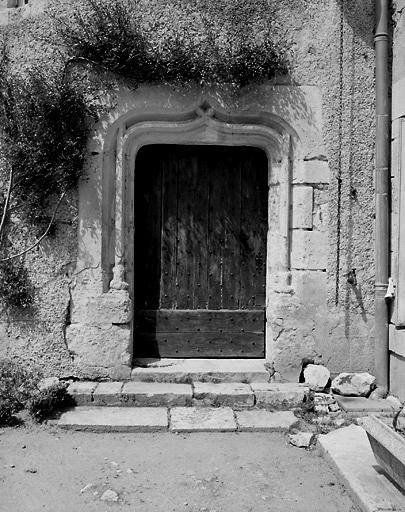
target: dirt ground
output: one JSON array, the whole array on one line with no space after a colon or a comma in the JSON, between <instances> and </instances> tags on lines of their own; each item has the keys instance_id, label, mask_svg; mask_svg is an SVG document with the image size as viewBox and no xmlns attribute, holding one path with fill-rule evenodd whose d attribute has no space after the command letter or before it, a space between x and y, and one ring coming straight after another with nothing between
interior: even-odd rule
<instances>
[{"instance_id":1,"label":"dirt ground","mask_svg":"<svg viewBox=\"0 0 405 512\"><path fill-rule=\"evenodd\" d=\"M177 435L168 433L144 434L98 434L60 431L54 426L32 426L0 429L0 512L122 512L172 512L354 512L358 510L323 459L316 454L288 445L286 436L279 434L257 433L222 433ZM105 501L105 490L115 491L106 494L114 501Z\"/></svg>"}]
</instances>

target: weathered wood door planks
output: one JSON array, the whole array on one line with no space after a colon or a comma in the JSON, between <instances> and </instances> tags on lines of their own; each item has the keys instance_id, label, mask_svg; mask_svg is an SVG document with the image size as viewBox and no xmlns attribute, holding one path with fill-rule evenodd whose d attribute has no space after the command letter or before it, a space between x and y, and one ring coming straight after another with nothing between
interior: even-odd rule
<instances>
[{"instance_id":1,"label":"weathered wood door planks","mask_svg":"<svg viewBox=\"0 0 405 512\"><path fill-rule=\"evenodd\" d=\"M159 145L142 147L137 157L135 183L135 292L134 353L138 357L264 357L264 323L268 180L267 159L260 149L241 147L184 146Z\"/></svg>"}]
</instances>

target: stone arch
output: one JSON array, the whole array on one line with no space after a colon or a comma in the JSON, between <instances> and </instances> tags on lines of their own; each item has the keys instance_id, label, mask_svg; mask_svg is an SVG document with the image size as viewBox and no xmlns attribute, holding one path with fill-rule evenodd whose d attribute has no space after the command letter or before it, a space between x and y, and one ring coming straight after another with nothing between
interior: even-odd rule
<instances>
[{"instance_id":1,"label":"stone arch","mask_svg":"<svg viewBox=\"0 0 405 512\"><path fill-rule=\"evenodd\" d=\"M106 137L103 155L102 230L102 266L104 278L104 289L131 289L134 243L133 234L134 212L134 175L136 171L136 154L142 146L153 144L248 146L260 148L266 153L269 165L269 179L270 197L274 193L280 201L279 222L273 225L268 236L278 238L277 249L280 254L272 256L271 246L269 262L271 272L288 274L290 263L290 194L293 162L300 152L299 138L295 130L285 121L277 115L266 113L226 112L204 100L191 110L174 114L162 113L140 114L133 110L123 115L111 125Z\"/></svg>"}]
</instances>

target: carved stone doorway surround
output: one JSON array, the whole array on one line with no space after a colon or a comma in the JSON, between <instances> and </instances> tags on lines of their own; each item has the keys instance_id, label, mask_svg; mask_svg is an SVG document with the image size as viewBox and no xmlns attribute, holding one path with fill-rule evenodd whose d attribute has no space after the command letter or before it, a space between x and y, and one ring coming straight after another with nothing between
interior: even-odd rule
<instances>
[{"instance_id":1,"label":"carved stone doorway surround","mask_svg":"<svg viewBox=\"0 0 405 512\"><path fill-rule=\"evenodd\" d=\"M71 324L66 331L67 345L75 360L79 372L88 376L128 377L132 361L132 336L131 332L134 252L143 248L134 246L134 177L137 152L142 146L154 144L244 146L261 148L267 154L269 183L269 219L267 247L266 315L271 308L271 297L275 290L279 293L290 293L292 202L291 198L293 177L304 164L304 153L317 152L317 147L307 150L314 138L319 139L316 128L310 127L303 145L300 130L303 135L314 120L302 119L297 122L298 131L291 121L263 107L257 99L249 108L224 108L213 94L200 94L198 99L190 109L167 109L167 99L161 100L162 108L137 108L136 103L125 111L126 100L117 111L96 130L90 149L94 158L89 167L91 179L81 185L79 203L82 207L79 222L79 256L77 278L72 288ZM85 229L82 242L80 238L80 228L86 225L86 210L92 214L97 225L92 236ZM88 199L92 179L98 188L96 201L99 223ZM272 334L269 326L266 330L266 359L272 360ZM87 240L94 246L91 256L81 247ZM290 113L290 117L297 116L297 112ZM97 258L97 247L100 251Z\"/></svg>"}]
</instances>

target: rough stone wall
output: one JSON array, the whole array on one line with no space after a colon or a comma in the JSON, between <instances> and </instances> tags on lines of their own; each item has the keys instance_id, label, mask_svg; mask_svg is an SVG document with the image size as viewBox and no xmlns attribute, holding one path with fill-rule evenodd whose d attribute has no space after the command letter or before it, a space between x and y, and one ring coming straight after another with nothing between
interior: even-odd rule
<instances>
[{"instance_id":1,"label":"rough stone wall","mask_svg":"<svg viewBox=\"0 0 405 512\"><path fill-rule=\"evenodd\" d=\"M373 370L373 239L374 235L373 214L374 104L374 55L372 39L374 20L373 3L366 0L280 0L278 14L294 48L293 66L289 77L282 78L281 82L296 85L310 85L319 87L322 95L323 135L327 155L307 155L309 162L314 159L329 165L331 181L303 181L295 186L293 191L296 201L292 236L301 247L307 247L302 261L291 262L300 272L292 272L293 290L287 294L275 294L270 322L275 341L275 366L284 378L296 378L302 356L312 356L328 365L332 372L343 370ZM34 318L15 323L3 318L0 345L2 353L11 353L22 359L40 361L48 372L64 375L81 373L72 361L64 339L64 327L69 300L69 282L74 271L69 265L75 261L76 234L74 225L58 225L57 238L48 240L37 253L26 258L36 280L40 323ZM31 0L26 7L0 10L0 22L13 24L15 33L13 52L15 65L21 67L34 61L54 58L54 52L41 40L32 45L32 35L48 34L50 23L42 13L42 8L56 9L68 8L75 3ZM317 235L322 232L328 234L329 244L323 250L317 243ZM325 265L312 269L310 261L310 253L325 260ZM312 230L308 227L312 216Z\"/></svg>"}]
</instances>

